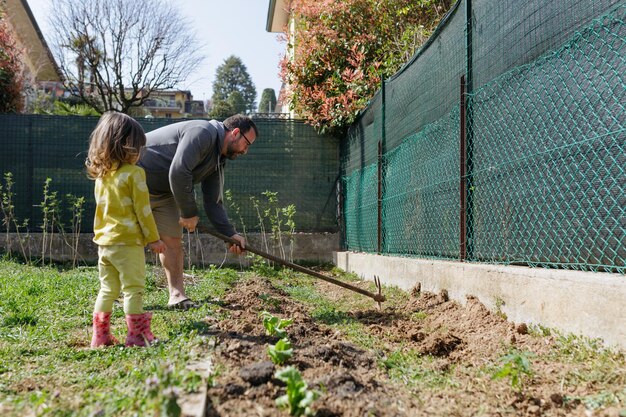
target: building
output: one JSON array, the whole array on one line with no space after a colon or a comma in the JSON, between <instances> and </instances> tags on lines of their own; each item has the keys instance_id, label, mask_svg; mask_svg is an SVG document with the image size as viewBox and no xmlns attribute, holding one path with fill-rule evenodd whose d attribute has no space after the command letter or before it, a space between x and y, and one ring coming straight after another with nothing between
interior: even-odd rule
<instances>
[{"instance_id":1,"label":"building","mask_svg":"<svg viewBox=\"0 0 626 417\"><path fill-rule=\"evenodd\" d=\"M156 118L201 118L206 117L206 112L202 100L193 100L193 96L189 90L159 90L157 91L152 91L149 98L144 103L143 107L147 115Z\"/></svg>"},{"instance_id":2,"label":"building","mask_svg":"<svg viewBox=\"0 0 626 417\"><path fill-rule=\"evenodd\" d=\"M37 93L41 92L54 97L63 96L64 90L62 81L63 77L26 0L1 0L0 7L4 12L7 24L13 33L19 48L24 52L23 56L25 87L25 101L26 109L37 97Z\"/></svg>"},{"instance_id":3,"label":"building","mask_svg":"<svg viewBox=\"0 0 626 417\"><path fill-rule=\"evenodd\" d=\"M270 0L266 25L266 31L272 33L284 33L286 28L293 34L295 30L295 26L287 6L288 0ZM287 93L288 86L283 83L278 95L275 111L277 113L284 113L289 114L292 119L297 115L290 109ZM287 50L287 56L291 57L293 53L293 50Z\"/></svg>"}]
</instances>

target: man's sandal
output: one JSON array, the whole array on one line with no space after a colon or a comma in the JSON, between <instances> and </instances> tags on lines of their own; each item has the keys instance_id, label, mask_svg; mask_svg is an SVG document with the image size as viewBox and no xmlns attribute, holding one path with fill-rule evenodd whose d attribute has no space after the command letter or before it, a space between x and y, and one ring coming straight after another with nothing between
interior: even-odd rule
<instances>
[{"instance_id":1,"label":"man's sandal","mask_svg":"<svg viewBox=\"0 0 626 417\"><path fill-rule=\"evenodd\" d=\"M198 304L194 302L190 299L187 298L174 304L168 304L168 308L170 309L177 310L188 310L194 308L198 308L199 306Z\"/></svg>"}]
</instances>

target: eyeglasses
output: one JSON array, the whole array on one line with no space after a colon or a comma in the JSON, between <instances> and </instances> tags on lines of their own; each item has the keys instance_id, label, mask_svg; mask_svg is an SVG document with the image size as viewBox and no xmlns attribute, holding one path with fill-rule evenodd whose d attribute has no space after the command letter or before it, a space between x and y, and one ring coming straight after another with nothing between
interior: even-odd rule
<instances>
[{"instance_id":1,"label":"eyeglasses","mask_svg":"<svg viewBox=\"0 0 626 417\"><path fill-rule=\"evenodd\" d=\"M252 144L241 130L240 130L239 134L243 137L246 142L248 146L252 146L250 145Z\"/></svg>"}]
</instances>

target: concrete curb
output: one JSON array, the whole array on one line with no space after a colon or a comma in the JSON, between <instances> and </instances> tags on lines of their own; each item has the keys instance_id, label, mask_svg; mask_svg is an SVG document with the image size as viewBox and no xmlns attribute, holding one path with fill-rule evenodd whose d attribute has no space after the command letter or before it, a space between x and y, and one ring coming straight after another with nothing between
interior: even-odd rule
<instances>
[{"instance_id":1,"label":"concrete curb","mask_svg":"<svg viewBox=\"0 0 626 417\"><path fill-rule=\"evenodd\" d=\"M191 261L194 265L225 264L241 264L247 266L251 263L249 259L231 254L227 250L226 244L220 240L208 234L196 233L183 236L183 246L186 253L185 262ZM293 259L316 262L333 262L332 252L340 247L340 238L338 233L294 233ZM23 250L33 259L41 258L43 234L35 233L27 235L21 234L21 244L16 233L12 233L7 236L4 232L0 237L0 251L7 252L7 239L10 244L11 250L14 255L21 256ZM72 236L67 236L65 241L58 233L47 244L46 256L57 262L72 262L74 255L72 248ZM92 241L93 233L81 233L79 237L77 259L80 264L95 264L98 258L97 253L97 245ZM265 250L265 246L259 233L247 233L250 244L261 249ZM147 255L145 259L149 262L156 261L152 255ZM273 249L266 250L271 253Z\"/></svg>"},{"instance_id":2,"label":"concrete curb","mask_svg":"<svg viewBox=\"0 0 626 417\"><path fill-rule=\"evenodd\" d=\"M437 292L445 288L451 298L464 304L468 295L476 296L488 309L505 313L510 321L538 324L565 332L601 339L608 345L615 345L622 349L626 348L626 277L618 274L483 264L417 259L349 252L334 252L334 264L343 270L355 273L370 281L377 275L385 285L393 285L408 291L419 283L423 291Z\"/></svg>"}]
</instances>

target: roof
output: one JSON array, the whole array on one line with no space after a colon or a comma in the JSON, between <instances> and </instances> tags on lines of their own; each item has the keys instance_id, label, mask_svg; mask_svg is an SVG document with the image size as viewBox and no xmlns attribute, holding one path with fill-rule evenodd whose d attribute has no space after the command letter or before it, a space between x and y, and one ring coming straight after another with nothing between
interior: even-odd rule
<instances>
[{"instance_id":1,"label":"roof","mask_svg":"<svg viewBox=\"0 0 626 417\"><path fill-rule=\"evenodd\" d=\"M25 63L33 75L36 81L61 81L63 77L29 6L26 0L4 0L5 9L7 21L12 28L16 38L21 47L26 50Z\"/></svg>"},{"instance_id":2,"label":"roof","mask_svg":"<svg viewBox=\"0 0 626 417\"><path fill-rule=\"evenodd\" d=\"M267 19L266 24L266 31L269 32L279 33L284 31L284 29L288 22L290 14L287 9L287 4L286 0L270 0Z\"/></svg>"}]
</instances>

